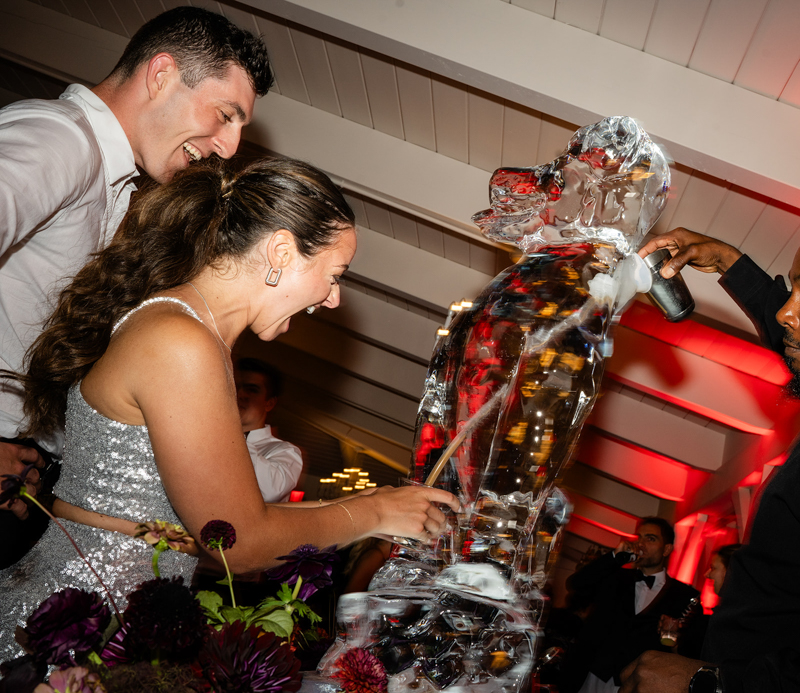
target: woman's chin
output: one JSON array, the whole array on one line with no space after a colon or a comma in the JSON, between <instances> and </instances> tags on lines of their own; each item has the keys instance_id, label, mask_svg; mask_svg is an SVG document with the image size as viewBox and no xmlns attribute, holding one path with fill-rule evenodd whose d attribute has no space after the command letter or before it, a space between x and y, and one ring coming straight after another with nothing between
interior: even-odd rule
<instances>
[{"instance_id":1,"label":"woman's chin","mask_svg":"<svg viewBox=\"0 0 800 693\"><path fill-rule=\"evenodd\" d=\"M288 318L277 326L272 326L258 333L259 339L263 341L271 341L281 334L287 332L290 326L290 318Z\"/></svg>"}]
</instances>

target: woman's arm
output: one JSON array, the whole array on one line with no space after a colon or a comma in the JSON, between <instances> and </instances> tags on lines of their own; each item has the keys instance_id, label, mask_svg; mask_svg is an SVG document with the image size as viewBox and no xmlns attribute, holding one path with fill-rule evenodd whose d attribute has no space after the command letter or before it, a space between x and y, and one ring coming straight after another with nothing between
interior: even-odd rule
<instances>
[{"instance_id":1,"label":"woman's arm","mask_svg":"<svg viewBox=\"0 0 800 693\"><path fill-rule=\"evenodd\" d=\"M116 405L114 419L133 418L136 410L147 425L161 478L172 504L187 530L197 539L203 526L211 520L223 520L234 526L238 537L235 546L225 554L233 572L259 570L275 564L275 556L284 555L305 542L321 546L346 544L375 533L425 538L440 531L445 516L432 502L445 503L455 508L458 501L450 494L434 488L405 487L315 508L294 508L263 504L241 428L229 360L216 339L202 324L188 316L176 316L172 310L149 310L145 315L133 317L86 380L84 392L96 409L101 401L109 400L104 415ZM122 406L127 401L132 405L126 415Z\"/></svg>"}]
</instances>

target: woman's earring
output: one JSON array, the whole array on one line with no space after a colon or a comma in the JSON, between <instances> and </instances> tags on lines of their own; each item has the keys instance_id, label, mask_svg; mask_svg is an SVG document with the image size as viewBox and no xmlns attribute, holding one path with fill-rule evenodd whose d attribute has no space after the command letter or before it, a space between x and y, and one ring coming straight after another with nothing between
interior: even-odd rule
<instances>
[{"instance_id":1,"label":"woman's earring","mask_svg":"<svg viewBox=\"0 0 800 693\"><path fill-rule=\"evenodd\" d=\"M271 267L265 280L265 284L269 286L277 286L282 273L282 268L273 268Z\"/></svg>"}]
</instances>

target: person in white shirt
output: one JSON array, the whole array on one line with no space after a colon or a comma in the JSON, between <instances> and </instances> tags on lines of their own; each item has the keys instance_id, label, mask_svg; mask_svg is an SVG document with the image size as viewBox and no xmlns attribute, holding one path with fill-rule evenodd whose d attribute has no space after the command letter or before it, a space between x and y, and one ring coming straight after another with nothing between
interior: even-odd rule
<instances>
[{"instance_id":1,"label":"person in white shirt","mask_svg":"<svg viewBox=\"0 0 800 693\"><path fill-rule=\"evenodd\" d=\"M0 109L0 368L22 372L24 355L41 331L43 319L52 312L54 297L91 254L108 245L128 207L135 177L142 171L161 184L194 161L214 155L229 158L237 149L242 128L251 119L255 98L267 92L274 81L263 42L216 13L193 7L177 7L150 20L133 36L111 74L92 90L74 83L56 101L24 100ZM44 465L36 449L13 443L24 419L20 393L7 384L0 391L0 474L20 474L27 464ZM60 453L60 436L37 441L56 454ZM10 510L22 518L28 509L17 499ZM33 469L29 480L38 481L38 473Z\"/></svg>"},{"instance_id":2,"label":"person in white shirt","mask_svg":"<svg viewBox=\"0 0 800 693\"><path fill-rule=\"evenodd\" d=\"M275 407L282 390L282 378L281 373L259 359L243 358L238 361L235 374L238 407L249 453L253 462L260 491L265 503L286 502L296 485L303 468L303 460L300 450L295 445L275 437L267 423L270 413Z\"/></svg>"}]
</instances>

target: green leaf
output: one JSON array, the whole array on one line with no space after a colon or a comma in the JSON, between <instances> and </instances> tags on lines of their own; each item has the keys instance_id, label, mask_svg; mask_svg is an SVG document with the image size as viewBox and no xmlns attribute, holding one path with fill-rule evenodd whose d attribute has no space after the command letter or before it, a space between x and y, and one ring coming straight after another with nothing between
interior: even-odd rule
<instances>
[{"instance_id":1,"label":"green leaf","mask_svg":"<svg viewBox=\"0 0 800 693\"><path fill-rule=\"evenodd\" d=\"M278 608L282 608L285 604L283 601L273 598L267 598L262 601L258 606L258 610L263 610L267 612L273 611Z\"/></svg>"},{"instance_id":2,"label":"green leaf","mask_svg":"<svg viewBox=\"0 0 800 693\"><path fill-rule=\"evenodd\" d=\"M214 620L221 621L222 618L219 612L220 608L223 604L223 599L218 593L211 591L204 590L198 592L196 599L197 598L201 606L208 616Z\"/></svg>"},{"instance_id":3,"label":"green leaf","mask_svg":"<svg viewBox=\"0 0 800 693\"><path fill-rule=\"evenodd\" d=\"M291 603L294 599L292 592L292 590L287 583L283 583L280 588L277 594L277 598L286 604Z\"/></svg>"},{"instance_id":4,"label":"green leaf","mask_svg":"<svg viewBox=\"0 0 800 693\"><path fill-rule=\"evenodd\" d=\"M228 575L225 575L227 576L217 581L216 584L223 586L230 587L231 585L231 580L232 576Z\"/></svg>"},{"instance_id":5,"label":"green leaf","mask_svg":"<svg viewBox=\"0 0 800 693\"><path fill-rule=\"evenodd\" d=\"M220 608L220 613L223 620L228 623L232 623L236 621L242 621L251 626L251 616L255 610L253 607L243 606L234 607L225 605Z\"/></svg>"},{"instance_id":6,"label":"green leaf","mask_svg":"<svg viewBox=\"0 0 800 693\"><path fill-rule=\"evenodd\" d=\"M294 625L293 619L288 612L281 610L277 610L270 613L255 623L266 631L274 633L280 637L289 638L293 629Z\"/></svg>"}]
</instances>

